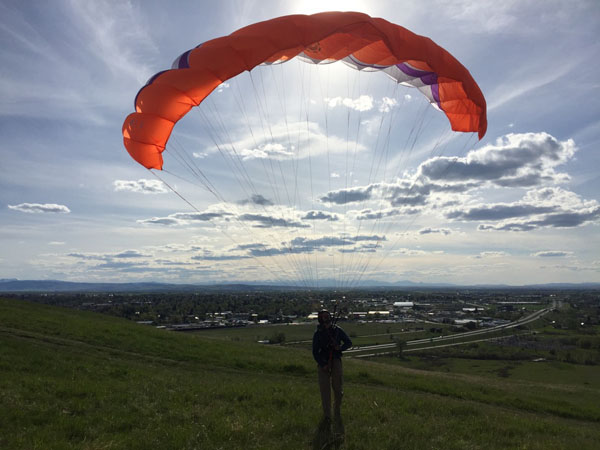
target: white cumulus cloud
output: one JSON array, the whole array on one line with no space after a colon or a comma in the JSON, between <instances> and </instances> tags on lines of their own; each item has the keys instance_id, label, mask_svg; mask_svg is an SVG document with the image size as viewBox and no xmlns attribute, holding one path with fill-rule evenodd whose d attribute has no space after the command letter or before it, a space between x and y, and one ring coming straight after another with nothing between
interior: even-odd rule
<instances>
[{"instance_id":1,"label":"white cumulus cloud","mask_svg":"<svg viewBox=\"0 0 600 450\"><path fill-rule=\"evenodd\" d=\"M160 180L142 179L136 180L115 180L113 184L115 191L124 191L148 194L160 194L169 192L168 188Z\"/></svg>"},{"instance_id":2,"label":"white cumulus cloud","mask_svg":"<svg viewBox=\"0 0 600 450\"><path fill-rule=\"evenodd\" d=\"M218 93L224 92L222 91L230 87L230 84L226 82L222 82L216 89Z\"/></svg>"},{"instance_id":3,"label":"white cumulus cloud","mask_svg":"<svg viewBox=\"0 0 600 450\"><path fill-rule=\"evenodd\" d=\"M390 110L395 107L399 104L398 103L396 99L387 97L383 97L380 103L379 107L379 111L382 112L387 112L392 111Z\"/></svg>"},{"instance_id":4,"label":"white cumulus cloud","mask_svg":"<svg viewBox=\"0 0 600 450\"><path fill-rule=\"evenodd\" d=\"M565 257L570 256L574 253L570 251L562 251L551 250L547 251L540 251L532 254L532 256L537 257Z\"/></svg>"},{"instance_id":5,"label":"white cumulus cloud","mask_svg":"<svg viewBox=\"0 0 600 450\"><path fill-rule=\"evenodd\" d=\"M247 149L245 148L241 150L242 159L245 160L256 159L279 158L286 159L290 158L294 155L293 152L288 151L284 146L278 143L268 143L253 149Z\"/></svg>"},{"instance_id":6,"label":"white cumulus cloud","mask_svg":"<svg viewBox=\"0 0 600 450\"><path fill-rule=\"evenodd\" d=\"M576 151L576 147L573 140L560 141L547 133L538 133L508 134L500 138L494 143L468 153L466 157L440 157L430 159L419 166L420 174L432 181L453 183L469 181L486 182L505 187L522 187L564 182L569 179L568 175L556 172L555 168L571 159Z\"/></svg>"},{"instance_id":7,"label":"white cumulus cloud","mask_svg":"<svg viewBox=\"0 0 600 450\"><path fill-rule=\"evenodd\" d=\"M374 104L372 96L368 95L361 95L356 99L340 97L326 98L324 100L329 108L334 108L338 106L344 106L351 109L358 111L368 111L372 109Z\"/></svg>"},{"instance_id":8,"label":"white cumulus cloud","mask_svg":"<svg viewBox=\"0 0 600 450\"><path fill-rule=\"evenodd\" d=\"M19 211L29 213L71 213L70 209L66 205L52 204L26 203L22 203L17 205L8 205L8 208Z\"/></svg>"}]
</instances>

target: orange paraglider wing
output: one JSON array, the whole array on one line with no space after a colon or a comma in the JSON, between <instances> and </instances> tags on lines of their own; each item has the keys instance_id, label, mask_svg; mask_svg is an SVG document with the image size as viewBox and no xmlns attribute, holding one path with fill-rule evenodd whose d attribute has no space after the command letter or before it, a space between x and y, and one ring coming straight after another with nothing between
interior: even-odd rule
<instances>
[{"instance_id":1,"label":"orange paraglider wing","mask_svg":"<svg viewBox=\"0 0 600 450\"><path fill-rule=\"evenodd\" d=\"M341 60L359 70L381 70L398 82L416 87L436 106L446 114L453 130L464 132L477 132L481 140L487 129L486 104L483 94L466 68L453 56L428 38L417 35L404 28L380 18L372 18L362 13L344 12L330 12L310 15L294 15L281 17L247 26L227 36L208 41L184 53L175 60L172 69L155 74L138 93L135 100L135 112L126 117L123 127L124 145L131 156L146 168L162 169L162 154L174 126L193 106L197 106L221 83L259 65L283 62L299 55L313 63Z\"/></svg>"}]
</instances>

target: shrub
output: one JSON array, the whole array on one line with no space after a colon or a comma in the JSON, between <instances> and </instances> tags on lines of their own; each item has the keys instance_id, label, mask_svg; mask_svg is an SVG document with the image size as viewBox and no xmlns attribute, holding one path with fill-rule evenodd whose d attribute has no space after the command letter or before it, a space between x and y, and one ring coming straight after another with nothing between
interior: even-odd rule
<instances>
[{"instance_id":1,"label":"shrub","mask_svg":"<svg viewBox=\"0 0 600 450\"><path fill-rule=\"evenodd\" d=\"M268 338L270 344L280 344L284 343L286 339L285 334L286 333L280 332L276 332Z\"/></svg>"}]
</instances>

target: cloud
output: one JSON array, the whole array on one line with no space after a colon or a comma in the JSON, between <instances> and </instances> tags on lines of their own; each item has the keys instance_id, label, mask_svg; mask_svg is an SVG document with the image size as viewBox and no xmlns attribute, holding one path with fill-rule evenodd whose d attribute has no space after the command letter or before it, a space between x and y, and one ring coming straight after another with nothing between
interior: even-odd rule
<instances>
[{"instance_id":1,"label":"cloud","mask_svg":"<svg viewBox=\"0 0 600 450\"><path fill-rule=\"evenodd\" d=\"M563 182L569 179L566 174L559 174L555 172L555 167L568 161L574 155L576 148L573 140L561 141L546 133L509 134L497 140L495 144L491 144L477 150L470 151L466 157L440 157L432 158L421 164L418 170L421 177L432 182L463 183L468 181L491 184L502 187L529 187Z\"/></svg>"},{"instance_id":2,"label":"cloud","mask_svg":"<svg viewBox=\"0 0 600 450\"><path fill-rule=\"evenodd\" d=\"M375 211L367 209L358 214L357 219L379 219L390 215L416 213L426 208L445 211L446 217L461 220L499 220L557 211L564 202L544 203L541 198L534 201L525 200L519 204L469 205L470 211L465 207L472 192L483 188L517 188L528 187L539 188L536 195L557 196L558 190L542 186L564 182L570 178L567 174L557 172L556 168L570 160L577 149L572 140L560 141L546 133L525 133L521 134L509 134L499 139L495 143L470 152L464 157L433 157L422 163L414 173L405 175L393 182L382 182L327 192L319 198L321 202L339 205L356 202L382 200L394 208ZM569 195L563 191L562 196L570 202ZM453 206L460 206L452 211L447 209Z\"/></svg>"},{"instance_id":3,"label":"cloud","mask_svg":"<svg viewBox=\"0 0 600 450\"><path fill-rule=\"evenodd\" d=\"M600 208L597 208L589 212L570 212L566 213L550 214L538 219L532 219L512 222L508 221L502 222L498 225L484 224L479 225L478 229L482 231L492 230L501 231L530 231L535 229L544 227L561 228L571 228L581 226L591 222L597 221L600 217Z\"/></svg>"},{"instance_id":4,"label":"cloud","mask_svg":"<svg viewBox=\"0 0 600 450\"><path fill-rule=\"evenodd\" d=\"M427 252L423 250L419 250L406 248L399 248L394 251L394 253L398 253L399 254L409 256L420 256L427 255ZM436 253L438 252L433 252Z\"/></svg>"},{"instance_id":5,"label":"cloud","mask_svg":"<svg viewBox=\"0 0 600 450\"><path fill-rule=\"evenodd\" d=\"M178 226L189 225L195 222L206 222L215 219L224 218L229 216L233 216L233 214L221 211L204 211L206 212L182 213L175 213L165 217L155 217L148 219L143 219L137 220L137 223L143 224L173 226Z\"/></svg>"},{"instance_id":6,"label":"cloud","mask_svg":"<svg viewBox=\"0 0 600 450\"><path fill-rule=\"evenodd\" d=\"M29 213L71 213L70 209L66 205L52 204L26 203L22 203L17 205L8 205L8 208L19 211Z\"/></svg>"},{"instance_id":7,"label":"cloud","mask_svg":"<svg viewBox=\"0 0 600 450\"><path fill-rule=\"evenodd\" d=\"M289 254L293 252L289 249L284 247L283 248L261 247L258 247L249 249L249 253L254 257L260 257L275 256L285 254ZM297 251L293 253L298 253Z\"/></svg>"},{"instance_id":8,"label":"cloud","mask_svg":"<svg viewBox=\"0 0 600 450\"><path fill-rule=\"evenodd\" d=\"M93 266L93 268L98 269L117 269L119 270L128 269L131 271L137 269L145 271L148 271L147 262L111 261L107 261L107 262Z\"/></svg>"},{"instance_id":9,"label":"cloud","mask_svg":"<svg viewBox=\"0 0 600 450\"><path fill-rule=\"evenodd\" d=\"M171 217L154 217L149 219L143 219L137 220L137 223L144 224L163 225L168 226L172 226L183 225L184 222Z\"/></svg>"},{"instance_id":10,"label":"cloud","mask_svg":"<svg viewBox=\"0 0 600 450\"><path fill-rule=\"evenodd\" d=\"M2 23L0 30L3 42L12 43L3 47L3 67L10 67L0 83L0 115L11 116L40 117L62 123L73 121L105 125L111 121L119 104L127 93L140 87L152 73L153 59L159 52L153 41L151 30L144 22L147 15L140 12L141 8L128 1L79 2L73 0L56 2L50 15L39 17L32 13L28 4L1 7Z\"/></svg>"},{"instance_id":11,"label":"cloud","mask_svg":"<svg viewBox=\"0 0 600 450\"><path fill-rule=\"evenodd\" d=\"M479 186L479 184L471 182L457 183L436 183L414 176L404 179L400 179L392 183L373 183L369 185L331 191L320 197L320 201L324 203L345 204L380 199L384 200L394 207L404 207L400 212L405 213L405 208L422 206L427 205L433 194L458 194L466 192Z\"/></svg>"},{"instance_id":12,"label":"cloud","mask_svg":"<svg viewBox=\"0 0 600 450\"><path fill-rule=\"evenodd\" d=\"M237 250L248 250L256 248L265 248L265 244L261 243L251 243L247 244L240 244L236 247L234 248Z\"/></svg>"},{"instance_id":13,"label":"cloud","mask_svg":"<svg viewBox=\"0 0 600 450\"><path fill-rule=\"evenodd\" d=\"M194 265L193 263L181 261L172 260L164 259L155 259L153 262L159 265L164 266L178 266L176 267L185 266L189 266Z\"/></svg>"},{"instance_id":14,"label":"cloud","mask_svg":"<svg viewBox=\"0 0 600 450\"><path fill-rule=\"evenodd\" d=\"M541 251L534 253L530 256L546 258L547 257L563 257L570 256L574 253L570 251Z\"/></svg>"},{"instance_id":15,"label":"cloud","mask_svg":"<svg viewBox=\"0 0 600 450\"><path fill-rule=\"evenodd\" d=\"M530 231L536 229L545 227L558 228L571 228L581 226L589 223L596 222L600 219L600 206L589 211L574 211L549 214L541 217L518 221L508 221L502 222L498 225L484 224L479 225L478 229L482 231L494 230L497 231Z\"/></svg>"},{"instance_id":16,"label":"cloud","mask_svg":"<svg viewBox=\"0 0 600 450\"><path fill-rule=\"evenodd\" d=\"M49 244L47 245L56 246L60 246L65 245L65 242L63 241L52 241L47 243Z\"/></svg>"},{"instance_id":17,"label":"cloud","mask_svg":"<svg viewBox=\"0 0 600 450\"><path fill-rule=\"evenodd\" d=\"M381 245L375 244L367 244L356 247L350 248L341 248L337 250L340 253L375 253L377 248L381 248Z\"/></svg>"},{"instance_id":18,"label":"cloud","mask_svg":"<svg viewBox=\"0 0 600 450\"><path fill-rule=\"evenodd\" d=\"M225 212L213 212L207 211L205 212L183 213L176 213L172 215L174 218L182 220L191 221L209 221L213 219L220 218L228 216L232 216L233 214Z\"/></svg>"},{"instance_id":19,"label":"cloud","mask_svg":"<svg viewBox=\"0 0 600 450\"><path fill-rule=\"evenodd\" d=\"M512 29L513 24L517 21L517 16L518 12L514 2L506 2L500 3L492 1L471 2L467 0L460 0L455 2L443 5L450 19L469 30L469 32L477 32L494 33L499 32L508 28Z\"/></svg>"},{"instance_id":20,"label":"cloud","mask_svg":"<svg viewBox=\"0 0 600 450\"><path fill-rule=\"evenodd\" d=\"M124 73L130 76L140 83L145 82L151 72L143 58L144 54L154 54L157 50L148 28L140 22L141 12L131 2L85 2L71 1L68 10L73 15L72 22L88 35L89 49L92 56L100 60L106 68L114 73Z\"/></svg>"},{"instance_id":21,"label":"cloud","mask_svg":"<svg viewBox=\"0 0 600 450\"><path fill-rule=\"evenodd\" d=\"M253 226L259 228L282 227L306 228L311 226L295 220L290 220L282 218L271 216L259 214L241 214L238 218L243 221L256 222Z\"/></svg>"},{"instance_id":22,"label":"cloud","mask_svg":"<svg viewBox=\"0 0 600 450\"><path fill-rule=\"evenodd\" d=\"M480 231L531 231L537 228L535 225L529 224L522 222L521 223L513 222L512 223L508 222L499 225L483 224L478 225L477 230Z\"/></svg>"},{"instance_id":23,"label":"cloud","mask_svg":"<svg viewBox=\"0 0 600 450\"><path fill-rule=\"evenodd\" d=\"M204 212L182 213L175 213L165 217L155 217L148 219L137 220L137 223L153 225L178 226L183 226L192 225L196 222L206 222L221 219L232 220L228 218L235 218L240 221L247 222L253 222L252 226L256 228L287 227L285 228L309 228L310 224L305 224L298 220L279 217L273 215L263 214L246 213L238 215L222 211L215 211L209 210ZM246 203L255 202L268 204L268 200L261 196L253 196L253 198L242 201Z\"/></svg>"},{"instance_id":24,"label":"cloud","mask_svg":"<svg viewBox=\"0 0 600 450\"><path fill-rule=\"evenodd\" d=\"M283 255L288 254L311 253L318 251L322 251L328 248L333 248L340 247L337 251L374 251L374 249L381 247L380 243L387 240L385 236L373 235L359 235L355 236L322 236L314 238L301 237L297 237L288 242L284 242L280 247L273 247L260 243L256 243L237 245L236 250L248 251L250 255L257 257ZM358 242L367 242L369 243L357 245Z\"/></svg>"},{"instance_id":25,"label":"cloud","mask_svg":"<svg viewBox=\"0 0 600 450\"><path fill-rule=\"evenodd\" d=\"M528 216L556 211L556 207L552 206L540 206L529 204L505 204L483 205L464 210L458 210L452 211L446 214L446 218L465 221L501 220L511 218Z\"/></svg>"},{"instance_id":26,"label":"cloud","mask_svg":"<svg viewBox=\"0 0 600 450\"><path fill-rule=\"evenodd\" d=\"M422 206L426 204L432 191L438 190L439 186L432 184L427 184L406 180L400 180L395 184L384 184L376 185L377 191L381 192L381 196L389 202L393 207L404 206ZM464 187L448 187L445 190L456 190L463 191Z\"/></svg>"},{"instance_id":27,"label":"cloud","mask_svg":"<svg viewBox=\"0 0 600 450\"><path fill-rule=\"evenodd\" d=\"M325 196L320 197L320 201L324 203L333 203L338 205L367 200L371 198L371 193L374 187L372 184L371 186L342 189L329 192Z\"/></svg>"},{"instance_id":28,"label":"cloud","mask_svg":"<svg viewBox=\"0 0 600 450\"><path fill-rule=\"evenodd\" d=\"M258 257L273 256L292 253L289 246L281 245L283 247L279 248L270 247L263 243L250 243L248 244L241 244L236 247L235 250L239 250L246 251L250 255L254 257Z\"/></svg>"},{"instance_id":29,"label":"cloud","mask_svg":"<svg viewBox=\"0 0 600 450\"><path fill-rule=\"evenodd\" d=\"M248 199L242 200L238 203L242 205L253 204L253 205L268 206L274 205L274 203L260 194L254 194Z\"/></svg>"},{"instance_id":30,"label":"cloud","mask_svg":"<svg viewBox=\"0 0 600 450\"><path fill-rule=\"evenodd\" d=\"M126 250L128 251L124 251L117 254L111 255L114 258L122 259L121 258L127 259L132 258L141 258L150 256L139 252L135 250Z\"/></svg>"},{"instance_id":31,"label":"cloud","mask_svg":"<svg viewBox=\"0 0 600 450\"><path fill-rule=\"evenodd\" d=\"M386 240L385 236L371 235L359 235L355 236L324 236L317 238L296 237L290 242L293 248L307 248L314 249L327 247L346 246L353 245L357 242L366 241L374 241L378 242Z\"/></svg>"},{"instance_id":32,"label":"cloud","mask_svg":"<svg viewBox=\"0 0 600 450\"><path fill-rule=\"evenodd\" d=\"M407 209L394 208L390 209L383 209L376 212L371 209L366 209L359 212L356 216L356 220L378 220L387 217L395 216L401 214L415 214L421 210L419 209Z\"/></svg>"},{"instance_id":33,"label":"cloud","mask_svg":"<svg viewBox=\"0 0 600 450\"><path fill-rule=\"evenodd\" d=\"M210 250L193 246L185 246L177 245L178 250L184 254L176 260L171 259L157 258L150 254L143 253L137 250L127 250L115 253L70 253L65 256L89 263L84 266L87 273L96 270L115 270L136 273L167 273L173 275L179 274L184 275L191 275L199 271L209 273L221 273L196 267L197 262L206 261L228 261L248 259L251 255L241 254L227 254L214 252ZM155 252L169 251L171 246L155 247ZM186 269L185 266L194 266L194 269ZM197 252L191 256L190 252Z\"/></svg>"},{"instance_id":34,"label":"cloud","mask_svg":"<svg viewBox=\"0 0 600 450\"><path fill-rule=\"evenodd\" d=\"M226 82L224 82L217 86L216 91L219 93L223 92L224 89L228 89L230 86L230 84Z\"/></svg>"},{"instance_id":35,"label":"cloud","mask_svg":"<svg viewBox=\"0 0 600 450\"><path fill-rule=\"evenodd\" d=\"M198 255L192 256L191 260L198 261L229 261L247 259L251 257L247 255L218 255L207 253L208 254Z\"/></svg>"},{"instance_id":36,"label":"cloud","mask_svg":"<svg viewBox=\"0 0 600 450\"><path fill-rule=\"evenodd\" d=\"M277 143L266 143L268 144L263 144L256 148L251 149L243 148L240 152L243 160L260 159L265 159L269 158L276 159L289 159L294 156L294 152L287 150L286 147L281 144Z\"/></svg>"},{"instance_id":37,"label":"cloud","mask_svg":"<svg viewBox=\"0 0 600 450\"><path fill-rule=\"evenodd\" d=\"M346 238L330 236L322 236L324 237L310 239L305 237L298 237L293 239L291 243L294 247L301 248L316 248L337 246L348 245L352 245L353 242Z\"/></svg>"},{"instance_id":38,"label":"cloud","mask_svg":"<svg viewBox=\"0 0 600 450\"><path fill-rule=\"evenodd\" d=\"M511 78L499 86L488 95L488 113L522 96L527 95L538 89L556 82L562 78L570 74L580 66L580 62L565 58L562 64L558 65L555 69L550 71L545 69L547 65L547 61L535 62L527 67L522 67L520 71L515 72Z\"/></svg>"},{"instance_id":39,"label":"cloud","mask_svg":"<svg viewBox=\"0 0 600 450\"><path fill-rule=\"evenodd\" d=\"M388 113L386 112L392 111L390 110L395 107L399 104L398 103L396 99L387 97L383 97L379 105L379 111Z\"/></svg>"},{"instance_id":40,"label":"cloud","mask_svg":"<svg viewBox=\"0 0 600 450\"><path fill-rule=\"evenodd\" d=\"M474 256L475 259L494 258L504 257L509 255L506 252L502 251L484 251Z\"/></svg>"},{"instance_id":41,"label":"cloud","mask_svg":"<svg viewBox=\"0 0 600 450\"><path fill-rule=\"evenodd\" d=\"M368 111L373 109L373 97L369 95L361 95L355 99L340 97L328 98L323 99L329 108L334 108L338 106L344 106L350 109L362 112L363 111ZM389 101L394 99L388 99Z\"/></svg>"},{"instance_id":42,"label":"cloud","mask_svg":"<svg viewBox=\"0 0 600 450\"><path fill-rule=\"evenodd\" d=\"M172 283L177 277L181 280L186 279L188 282L199 274L206 275L212 275L214 274L221 275L223 271L199 267L188 268L182 267L174 267L156 266L140 265L121 263L114 263L110 264L104 264L97 266L88 268L87 273L91 272L96 269L105 270L116 270L118 274L131 273L151 276L150 281L156 281L162 278L163 281Z\"/></svg>"},{"instance_id":43,"label":"cloud","mask_svg":"<svg viewBox=\"0 0 600 450\"><path fill-rule=\"evenodd\" d=\"M299 121L295 122L282 120L281 122L269 124L268 133L250 133L232 142L230 136L222 136L218 139L228 143L228 147L235 149L238 155L249 163L255 160L271 159L280 161L293 160L297 162L303 159L317 157L327 152L331 155L338 154L344 154L347 150L347 139L338 137L330 131L326 134L317 122L309 121ZM260 122L258 117L249 119L248 128L257 130L263 129L264 123ZM361 152L366 150L365 144L356 143L356 151ZM212 153L219 152L219 147L215 146L207 150ZM216 123L211 125L215 130L220 128ZM252 123L254 119L257 123Z\"/></svg>"},{"instance_id":44,"label":"cloud","mask_svg":"<svg viewBox=\"0 0 600 450\"><path fill-rule=\"evenodd\" d=\"M385 236L373 235L357 235L355 236L351 236L350 239L356 242L361 241L383 241L387 240Z\"/></svg>"},{"instance_id":45,"label":"cloud","mask_svg":"<svg viewBox=\"0 0 600 450\"><path fill-rule=\"evenodd\" d=\"M95 124L106 124L109 114L103 117L105 108L114 109L124 94L141 85L151 73L149 59L158 53L149 30L140 19L146 16L128 2L88 2L69 1L55 3L50 16L39 17L32 13L28 4L19 4L0 7L2 19L0 30L3 42L11 42L2 48L3 66L11 69L4 72L0 88L0 115L13 116L40 117L64 123L68 120L91 122Z\"/></svg>"},{"instance_id":46,"label":"cloud","mask_svg":"<svg viewBox=\"0 0 600 450\"><path fill-rule=\"evenodd\" d=\"M321 211L308 211L302 218L302 220L319 220L336 221L340 220L338 215L325 212Z\"/></svg>"},{"instance_id":47,"label":"cloud","mask_svg":"<svg viewBox=\"0 0 600 450\"><path fill-rule=\"evenodd\" d=\"M528 191L521 200L512 203L484 204L453 209L445 213L448 219L467 221L501 221L497 224L479 224L478 229L482 231L494 230L499 231L530 231L542 227L565 228L575 227L598 221L600 217L600 206L596 200L583 200L576 194L558 187L547 187Z\"/></svg>"},{"instance_id":48,"label":"cloud","mask_svg":"<svg viewBox=\"0 0 600 450\"><path fill-rule=\"evenodd\" d=\"M74 253L68 253L67 256L70 257L83 260L102 260L106 259L106 256L99 254L91 254L72 252Z\"/></svg>"},{"instance_id":49,"label":"cloud","mask_svg":"<svg viewBox=\"0 0 600 450\"><path fill-rule=\"evenodd\" d=\"M90 261L100 260L101 261L111 261L114 259L122 260L123 259L133 259L146 258L152 255L142 253L136 250L126 250L118 253L108 253L104 254L96 253L80 253L76 252L68 253L67 256L78 259Z\"/></svg>"},{"instance_id":50,"label":"cloud","mask_svg":"<svg viewBox=\"0 0 600 450\"><path fill-rule=\"evenodd\" d=\"M136 181L132 180L115 180L113 184L115 191L124 191L148 194L160 194L169 192L169 190L163 182L159 180L145 179L140 179Z\"/></svg>"},{"instance_id":51,"label":"cloud","mask_svg":"<svg viewBox=\"0 0 600 450\"><path fill-rule=\"evenodd\" d=\"M431 234L440 234L447 235L451 234L451 230L446 228L442 228L438 229L427 227L429 228L424 228L418 231L418 233L422 235Z\"/></svg>"},{"instance_id":52,"label":"cloud","mask_svg":"<svg viewBox=\"0 0 600 450\"><path fill-rule=\"evenodd\" d=\"M152 255L144 254L136 250L127 250L117 253L108 253L104 254L96 253L76 253L78 252L69 253L65 256L89 263L84 265L78 263L79 268L83 267L87 274L92 273L96 270L104 272L108 270L115 270L119 272L141 273L146 272L164 272L165 268L155 267L156 261L152 260L146 260Z\"/></svg>"},{"instance_id":53,"label":"cloud","mask_svg":"<svg viewBox=\"0 0 600 450\"><path fill-rule=\"evenodd\" d=\"M448 2L437 0L429 8L440 9L440 14L446 17L452 25L453 30L459 29L470 34L478 33L493 34L509 34L513 36L518 35L522 40L524 36L539 34L542 29L546 28L549 32L570 27L586 9L581 7L585 2L575 7L571 4L560 1L552 1L544 3L544 8L540 8L541 4L535 1L520 1L508 0L504 2L498 2L494 0L482 0L475 2L468 0L456 0L452 2ZM532 28L531 23L537 24Z\"/></svg>"}]
</instances>

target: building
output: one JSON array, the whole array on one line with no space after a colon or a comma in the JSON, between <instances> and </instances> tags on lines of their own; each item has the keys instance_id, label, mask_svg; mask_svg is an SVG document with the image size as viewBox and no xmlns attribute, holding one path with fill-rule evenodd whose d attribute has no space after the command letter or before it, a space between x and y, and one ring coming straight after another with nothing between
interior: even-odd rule
<instances>
[{"instance_id":1,"label":"building","mask_svg":"<svg viewBox=\"0 0 600 450\"><path fill-rule=\"evenodd\" d=\"M410 302L405 302L397 301L399 302L394 302L393 307L396 309L411 309L414 307L414 303L409 301Z\"/></svg>"}]
</instances>

